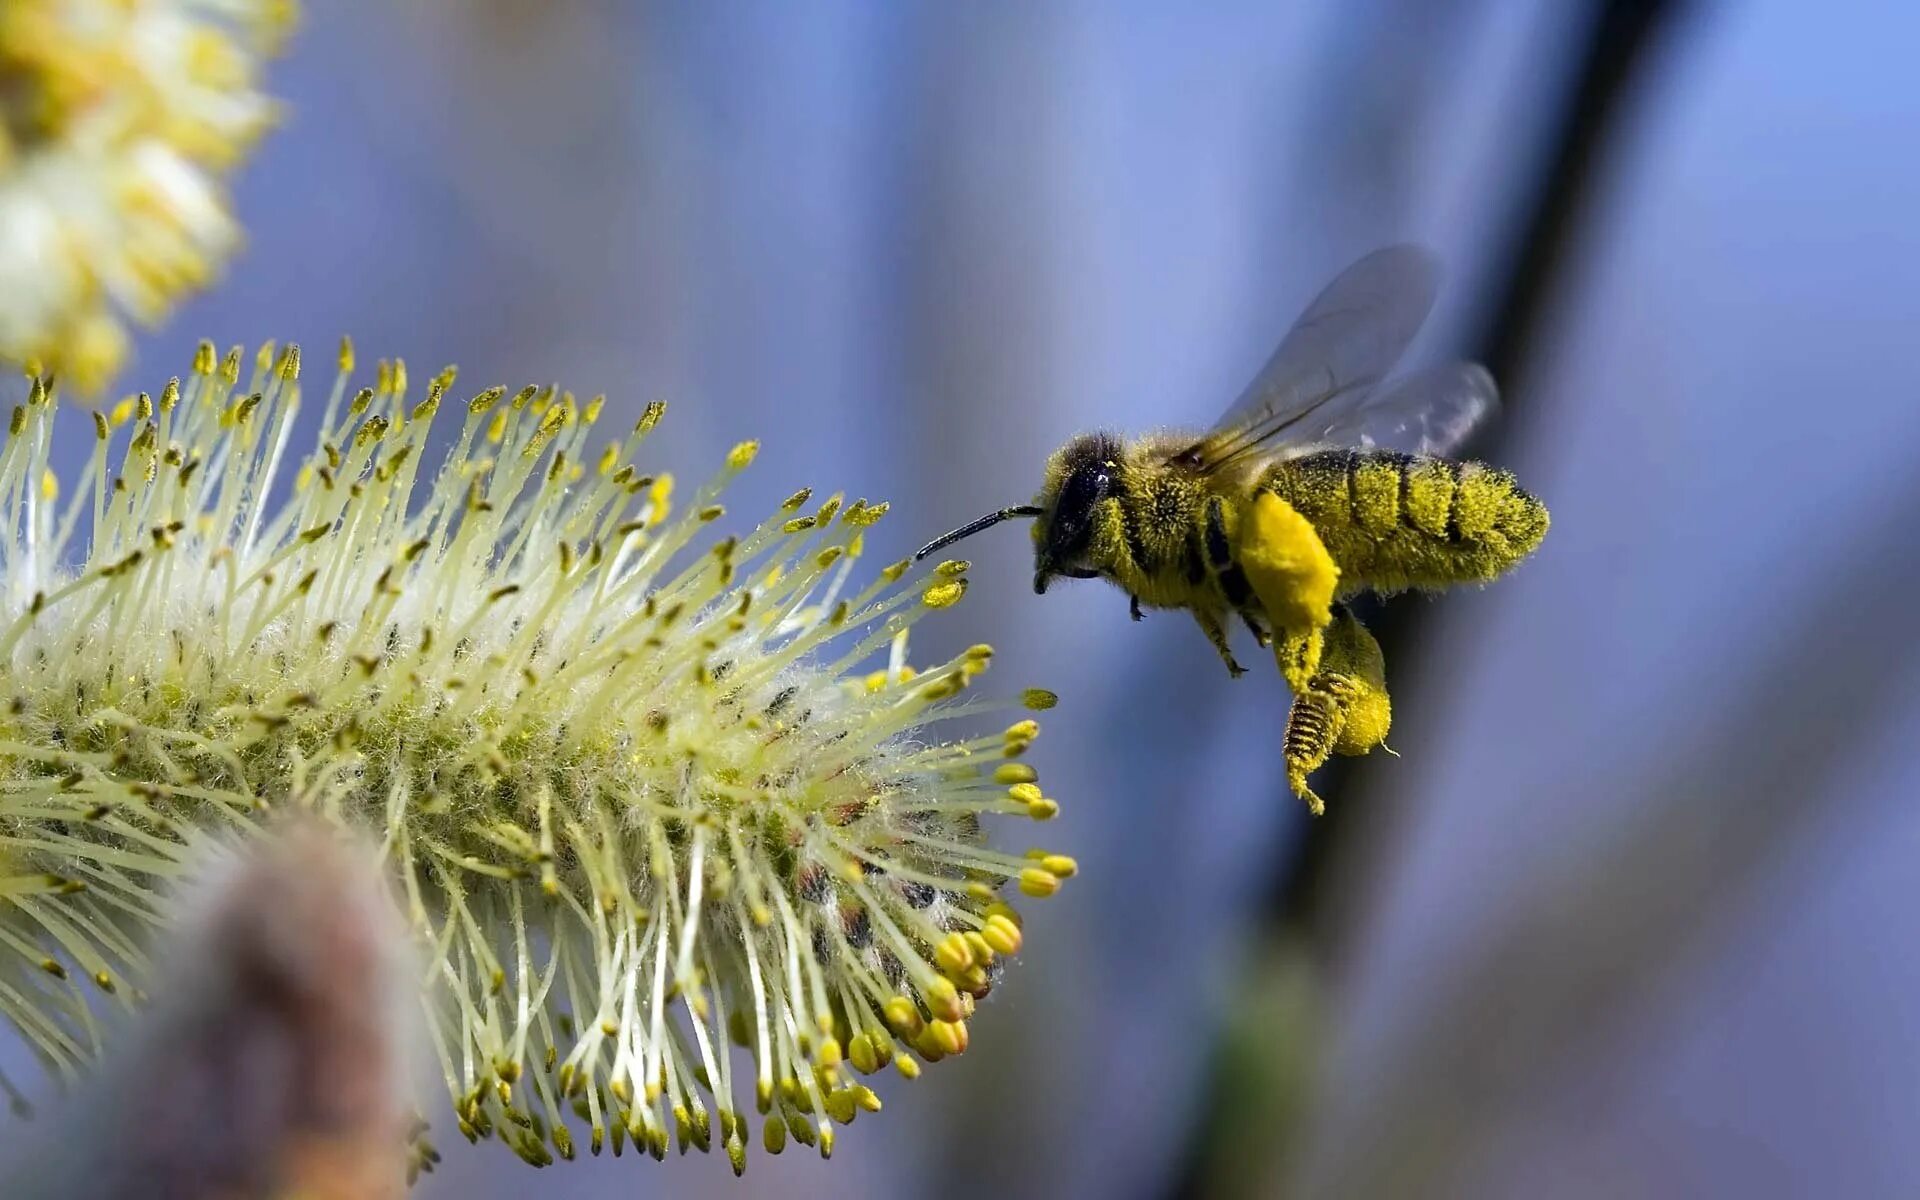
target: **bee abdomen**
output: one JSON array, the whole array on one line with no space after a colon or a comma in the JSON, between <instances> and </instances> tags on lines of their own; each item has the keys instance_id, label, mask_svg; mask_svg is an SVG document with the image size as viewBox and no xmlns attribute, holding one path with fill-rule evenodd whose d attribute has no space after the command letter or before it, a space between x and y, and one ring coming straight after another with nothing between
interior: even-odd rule
<instances>
[{"instance_id":1,"label":"bee abdomen","mask_svg":"<svg viewBox=\"0 0 1920 1200\"><path fill-rule=\"evenodd\" d=\"M1506 472L1483 464L1385 451L1342 450L1317 452L1276 464L1261 483L1312 521L1342 572L1341 596L1368 590L1389 592L1413 588L1435 589L1462 582L1486 582L1505 572L1539 546L1548 526L1547 510Z\"/></svg>"}]
</instances>

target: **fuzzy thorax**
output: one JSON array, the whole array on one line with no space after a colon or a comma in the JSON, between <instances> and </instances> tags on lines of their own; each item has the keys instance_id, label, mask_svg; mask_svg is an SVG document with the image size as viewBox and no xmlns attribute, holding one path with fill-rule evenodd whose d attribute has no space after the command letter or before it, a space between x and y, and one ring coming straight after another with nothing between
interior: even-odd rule
<instances>
[{"instance_id":1,"label":"fuzzy thorax","mask_svg":"<svg viewBox=\"0 0 1920 1200\"><path fill-rule=\"evenodd\" d=\"M1048 896L1075 870L1070 857L990 849L982 817L1046 818L1058 811L1021 757L1038 732L1030 719L989 735L942 741L932 726L992 709L968 690L992 653L982 645L917 675L904 660L907 627L965 593L964 563L913 576L898 562L866 582L856 568L865 532L886 506L796 493L767 520L732 536L720 490L756 453L742 443L714 479L674 504L672 479L631 465L662 406L609 442L597 438L601 406L549 388L490 389L456 402L452 367L412 395L404 362L380 363L372 386L354 391L347 346L311 452L293 450L299 352L263 347L243 388L241 358L203 345L188 379L99 414L62 413L44 383L13 412L0 460L0 667L10 705L0 716L0 1009L55 1072L70 1076L101 1049L100 1004L130 1003L152 975L142 947L208 840L252 835L275 810L302 809L373 832L418 939L434 1046L463 1134L499 1137L530 1162L573 1156L579 1129L593 1151L721 1145L740 1168L750 1134L740 1095L765 1115L758 1137L775 1151L791 1136L830 1152L835 1126L880 1103L858 1077L891 1064L905 1075L968 1045L968 1019L1023 939L1003 891ZM92 437L88 466L65 482L49 468L57 440ZM453 449L430 465L422 449L452 423Z\"/></svg>"}]
</instances>

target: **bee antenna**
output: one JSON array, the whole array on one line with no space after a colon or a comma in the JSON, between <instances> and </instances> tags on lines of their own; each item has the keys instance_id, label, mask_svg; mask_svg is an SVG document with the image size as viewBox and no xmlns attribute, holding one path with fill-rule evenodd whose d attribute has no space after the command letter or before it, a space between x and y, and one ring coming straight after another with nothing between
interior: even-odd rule
<instances>
[{"instance_id":1,"label":"bee antenna","mask_svg":"<svg viewBox=\"0 0 1920 1200\"><path fill-rule=\"evenodd\" d=\"M916 562L945 547L1006 520L1018 517L1038 517L1045 511L1041 507L1032 505L1021 505L1002 509L985 515L935 539L917 551L914 556Z\"/></svg>"}]
</instances>

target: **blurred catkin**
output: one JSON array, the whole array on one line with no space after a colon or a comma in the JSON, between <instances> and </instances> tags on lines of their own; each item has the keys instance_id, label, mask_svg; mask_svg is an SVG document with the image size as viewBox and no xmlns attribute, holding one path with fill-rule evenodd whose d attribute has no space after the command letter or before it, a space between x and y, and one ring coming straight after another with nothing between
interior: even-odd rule
<instances>
[{"instance_id":1,"label":"blurred catkin","mask_svg":"<svg viewBox=\"0 0 1920 1200\"><path fill-rule=\"evenodd\" d=\"M91 394L112 378L128 351L125 318L154 323L187 294L206 284L240 241L223 179L274 119L274 105L257 87L260 63L275 52L293 21L293 0L9 0L0 6L0 358L37 365Z\"/></svg>"},{"instance_id":2,"label":"blurred catkin","mask_svg":"<svg viewBox=\"0 0 1920 1200\"><path fill-rule=\"evenodd\" d=\"M391 904L374 848L317 823L301 823L263 835L244 855L222 852L196 894L184 898L182 928L164 943L158 1004L79 1096L55 1110L45 1128L31 1130L28 1150L0 1170L0 1184L13 1200L301 1197L305 1200L382 1200L405 1194L412 1106L404 1090L404 988L409 977L403 926Z\"/></svg>"}]
</instances>

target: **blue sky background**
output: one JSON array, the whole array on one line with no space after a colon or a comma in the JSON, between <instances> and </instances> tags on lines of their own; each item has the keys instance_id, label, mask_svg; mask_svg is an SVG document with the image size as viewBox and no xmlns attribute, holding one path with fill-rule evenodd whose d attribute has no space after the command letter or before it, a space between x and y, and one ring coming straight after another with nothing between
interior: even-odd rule
<instances>
[{"instance_id":1,"label":"blue sky background","mask_svg":"<svg viewBox=\"0 0 1920 1200\"><path fill-rule=\"evenodd\" d=\"M1318 958L1320 1022L1272 1034L1312 1039L1318 1081L1299 1135L1209 1177L1220 1191L1503 1196L1910 1194L1920 1174L1920 964L1905 919L1920 898L1920 695L1911 642L1920 303L1919 11L1906 4L1690 5L1633 80L1521 367L1502 381L1517 415L1499 457L1553 508L1555 528L1537 560L1491 590L1424 601L1416 638L1392 658L1398 758L1370 757L1328 799L1366 814L1333 883L1347 917ZM1011 5L408 5L336 0L313 9L271 82L290 110L237 185L250 247L220 286L140 342L140 387L183 369L196 337L329 345L342 332L426 371L453 360L476 386L552 379L628 411L665 397L660 463L695 476L744 436L766 445L735 503L750 512L804 484L892 500L876 556L1031 493L1047 451L1079 430L1205 424L1236 394L1301 304L1337 267L1385 240L1432 242L1453 271L1422 355L1448 353L1488 321L1588 29L1580 6L1537 0ZM1185 617L1127 621L1124 596L1089 583L1034 598L1021 534L972 542L974 591L916 654L994 641L1001 688L1044 682L1064 697L1034 755L1066 809L1050 839L1078 854L1083 878L1032 917L1026 957L977 1020L971 1052L886 1093L887 1112L845 1132L834 1160L755 1157L743 1186L716 1160L590 1162L531 1176L504 1150L440 1138L449 1160L423 1195L1160 1196L1190 1166L1218 1023L1247 1002L1246 970L1267 944L1265 903L1307 823L1281 784L1277 743L1288 697L1272 671L1231 683Z\"/></svg>"}]
</instances>

